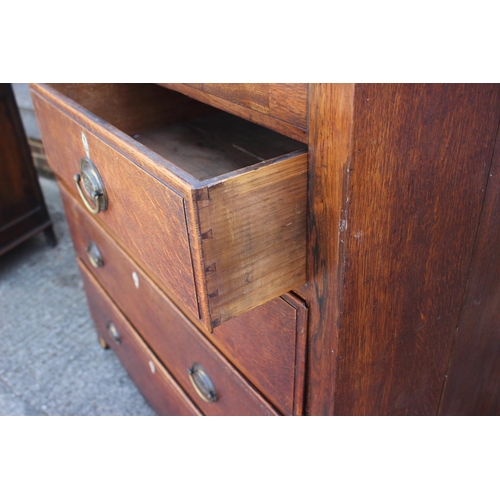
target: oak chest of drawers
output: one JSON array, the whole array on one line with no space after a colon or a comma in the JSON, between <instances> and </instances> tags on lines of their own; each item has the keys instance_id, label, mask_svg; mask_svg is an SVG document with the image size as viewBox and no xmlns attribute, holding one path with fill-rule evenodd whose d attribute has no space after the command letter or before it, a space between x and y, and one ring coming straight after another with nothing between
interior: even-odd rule
<instances>
[{"instance_id":1,"label":"oak chest of drawers","mask_svg":"<svg viewBox=\"0 0 500 500\"><path fill-rule=\"evenodd\" d=\"M498 334L500 257L493 249L500 238L491 232L499 217L497 132L500 119L500 88L493 85L180 84L59 84L30 86L49 162L58 180L91 311L103 346L112 347L150 404L161 414L251 415L499 413L500 361L488 353L500 351Z\"/></svg>"}]
</instances>

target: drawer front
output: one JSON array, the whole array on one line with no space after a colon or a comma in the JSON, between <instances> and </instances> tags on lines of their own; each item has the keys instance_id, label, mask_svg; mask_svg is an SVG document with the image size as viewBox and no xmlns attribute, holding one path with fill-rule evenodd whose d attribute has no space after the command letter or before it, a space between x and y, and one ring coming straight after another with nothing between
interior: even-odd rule
<instances>
[{"instance_id":1,"label":"drawer front","mask_svg":"<svg viewBox=\"0 0 500 500\"><path fill-rule=\"evenodd\" d=\"M94 320L99 335L115 352L132 379L152 408L160 415L177 415L184 416L202 414L190 400L135 331L132 326L82 265L79 263L83 278L91 314ZM118 342L110 333L111 331L118 332L119 337Z\"/></svg>"},{"instance_id":2,"label":"drawer front","mask_svg":"<svg viewBox=\"0 0 500 500\"><path fill-rule=\"evenodd\" d=\"M308 311L303 301L291 294L287 294L282 297L270 301L216 328L210 338L220 350L255 386L259 388L282 413L288 415L302 415L304 402L305 359Z\"/></svg>"},{"instance_id":3,"label":"drawer front","mask_svg":"<svg viewBox=\"0 0 500 500\"><path fill-rule=\"evenodd\" d=\"M208 337L273 404L284 414L298 414L302 413L307 313L305 305L288 295L286 300L279 298L269 302L216 328ZM188 324L167 298L163 295L132 259L95 223L63 188L61 192L76 253L141 333L149 344L151 336L156 337L155 352L160 353L159 349L170 350L169 339L173 336L173 343L190 341L192 346L200 344L200 334ZM100 267L94 267L86 250L91 242L95 243L89 256L95 261L97 253L100 259ZM183 364L179 369L184 377L186 368ZM170 325L170 330L163 331L165 325ZM183 332L188 332L187 341ZM164 332L156 336L156 331ZM185 364L189 364L191 360L187 359Z\"/></svg>"},{"instance_id":4,"label":"drawer front","mask_svg":"<svg viewBox=\"0 0 500 500\"><path fill-rule=\"evenodd\" d=\"M73 176L80 171L80 162L83 157L89 157L96 167L105 187L108 200L108 208L93 216L97 218L130 253L135 259L139 260L148 272L195 316L199 316L183 198L55 107L34 94L34 103L49 163L57 175L82 206Z\"/></svg>"}]
</instances>

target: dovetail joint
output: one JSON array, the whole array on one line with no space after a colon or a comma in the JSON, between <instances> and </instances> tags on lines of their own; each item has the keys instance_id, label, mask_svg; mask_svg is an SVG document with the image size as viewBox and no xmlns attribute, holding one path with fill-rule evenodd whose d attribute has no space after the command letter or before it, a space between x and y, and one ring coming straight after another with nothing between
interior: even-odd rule
<instances>
[{"instance_id":1,"label":"dovetail joint","mask_svg":"<svg viewBox=\"0 0 500 500\"><path fill-rule=\"evenodd\" d=\"M211 321L211 327L214 328L215 328L221 324L221 320L220 318L216 318L212 320Z\"/></svg>"},{"instance_id":2,"label":"dovetail joint","mask_svg":"<svg viewBox=\"0 0 500 500\"><path fill-rule=\"evenodd\" d=\"M208 189L202 189L204 190L197 191L196 194L196 200L199 201L209 201L210 199L210 197Z\"/></svg>"},{"instance_id":3,"label":"dovetail joint","mask_svg":"<svg viewBox=\"0 0 500 500\"><path fill-rule=\"evenodd\" d=\"M215 272L216 270L216 264L215 262L213 263L209 266L205 268L205 272L209 273L210 272Z\"/></svg>"}]
</instances>

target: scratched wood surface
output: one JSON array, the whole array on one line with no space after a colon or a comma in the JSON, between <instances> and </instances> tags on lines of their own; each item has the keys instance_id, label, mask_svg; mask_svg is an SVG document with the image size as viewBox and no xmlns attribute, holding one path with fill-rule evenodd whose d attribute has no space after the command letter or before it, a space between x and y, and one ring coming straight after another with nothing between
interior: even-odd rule
<instances>
[{"instance_id":1,"label":"scratched wood surface","mask_svg":"<svg viewBox=\"0 0 500 500\"><path fill-rule=\"evenodd\" d=\"M81 93L76 90L83 84L72 84L70 92L65 89L58 87L64 94L55 89L52 85L42 84L30 84L30 90L34 101L44 101L52 107L67 115L83 128L119 152L125 157L159 180L167 184L174 190L183 195L187 195L196 181L191 175L162 156L135 140L132 136L150 128L162 127L180 121L202 116L219 111L209 107L198 108L198 105L186 104L187 113L182 106L176 107L172 104L172 115L161 113L161 106L155 108L154 103L148 105L149 113L143 113L142 101L138 99L138 105L134 106L128 103L128 114L120 113L108 115L110 122L100 117L100 108L95 104L84 101L85 106L69 97L79 98ZM97 103L103 100L100 96L101 86L106 84L93 84L97 87L88 96L95 95ZM179 97L184 98L179 93L159 88L167 93L174 103ZM150 117L150 112L154 114L156 109L157 114L162 115L161 120ZM105 108L103 112L105 116L110 111ZM127 125L128 121L134 125L130 129ZM125 120L125 131L120 128ZM35 103L35 113L38 119L38 112ZM111 87L107 90L116 89Z\"/></svg>"},{"instance_id":2,"label":"scratched wood surface","mask_svg":"<svg viewBox=\"0 0 500 500\"><path fill-rule=\"evenodd\" d=\"M488 181L478 235L474 250L474 255L467 286L467 290L456 334L456 339L449 367L440 411L441 415L500 415L500 249L500 162L500 141L497 136L494 158Z\"/></svg>"},{"instance_id":3,"label":"scratched wood surface","mask_svg":"<svg viewBox=\"0 0 500 500\"><path fill-rule=\"evenodd\" d=\"M306 299L309 307L306 412L310 415L330 415L334 413L334 396L337 358L338 332L340 321L340 300L343 265L343 243L340 237L341 220L345 218L346 181L349 163L354 85L309 84L309 135L307 281L306 285L296 291Z\"/></svg>"},{"instance_id":4,"label":"scratched wood surface","mask_svg":"<svg viewBox=\"0 0 500 500\"><path fill-rule=\"evenodd\" d=\"M374 415L433 415L437 414L466 285L499 122L500 88L495 85L356 85L354 102L352 143L347 192L347 215L341 236L345 243L345 267L343 283L335 403L335 414Z\"/></svg>"}]
</instances>

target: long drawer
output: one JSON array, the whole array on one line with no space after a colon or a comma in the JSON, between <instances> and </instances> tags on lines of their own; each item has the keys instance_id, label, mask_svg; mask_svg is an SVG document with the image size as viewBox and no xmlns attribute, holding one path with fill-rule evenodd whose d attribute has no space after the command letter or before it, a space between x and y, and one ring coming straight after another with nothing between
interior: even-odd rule
<instances>
[{"instance_id":1,"label":"long drawer","mask_svg":"<svg viewBox=\"0 0 500 500\"><path fill-rule=\"evenodd\" d=\"M177 415L182 416L201 415L200 411L190 400L136 332L132 326L127 320L81 263L79 262L80 268L88 298L89 307L99 335L104 342L113 349L124 366L132 379L152 408L160 415Z\"/></svg>"},{"instance_id":2,"label":"long drawer","mask_svg":"<svg viewBox=\"0 0 500 500\"><path fill-rule=\"evenodd\" d=\"M291 295L264 304L216 328L213 333L206 335L268 399L284 414L301 414L303 406L307 310L302 302ZM197 346L206 342L199 331L191 324L144 272L112 239L94 219L90 218L76 200L61 185L61 194L76 253L141 333L158 353L165 351L166 360L173 356L173 366L177 366L175 345L191 346L195 353ZM185 363L179 366L179 382L184 378L188 389L193 389L186 378L186 366L191 360L186 358ZM224 411L233 411L234 401ZM244 400L245 390L239 391Z\"/></svg>"},{"instance_id":3,"label":"long drawer","mask_svg":"<svg viewBox=\"0 0 500 500\"><path fill-rule=\"evenodd\" d=\"M184 322L180 316L175 316L161 301L156 301L138 317L133 313L128 318L149 347L172 374L205 415L276 415L275 410L257 394L217 352L209 343L189 328L189 324ZM91 309L98 303L104 300L107 296L83 263L79 260L80 269L84 282ZM157 320L151 319L152 313ZM120 307L120 300L116 303ZM120 295L118 299L123 299Z\"/></svg>"},{"instance_id":4,"label":"long drawer","mask_svg":"<svg viewBox=\"0 0 500 500\"><path fill-rule=\"evenodd\" d=\"M209 331L226 321L305 283L307 184L307 153L304 144L208 106L176 92L154 85L98 84L74 84L70 85L32 85L32 96L49 162L59 178L75 196L81 196L81 201L148 272L162 289L189 313L198 317Z\"/></svg>"}]
</instances>

